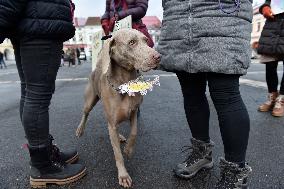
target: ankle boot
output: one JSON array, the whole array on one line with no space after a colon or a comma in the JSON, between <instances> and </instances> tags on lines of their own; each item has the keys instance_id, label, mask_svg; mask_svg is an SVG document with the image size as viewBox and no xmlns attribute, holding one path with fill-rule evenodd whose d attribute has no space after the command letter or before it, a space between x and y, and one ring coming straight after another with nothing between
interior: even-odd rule
<instances>
[{"instance_id":1,"label":"ankle boot","mask_svg":"<svg viewBox=\"0 0 284 189\"><path fill-rule=\"evenodd\" d=\"M244 168L240 168L239 165L231 162L226 161L225 159L221 158L220 161L221 177L217 184L215 185L215 189L248 189L248 177L249 175L252 171L251 167L250 167L246 164Z\"/></svg>"},{"instance_id":2,"label":"ankle boot","mask_svg":"<svg viewBox=\"0 0 284 189\"><path fill-rule=\"evenodd\" d=\"M55 145L54 146L53 141L54 139L52 135L49 135L49 144L50 150L49 148L51 155L51 160L53 161L60 162L60 161L71 164L77 162L79 158L79 155L77 151L75 150L66 150L63 152L61 152L59 148Z\"/></svg>"},{"instance_id":3,"label":"ankle boot","mask_svg":"<svg viewBox=\"0 0 284 189\"><path fill-rule=\"evenodd\" d=\"M266 102L259 106L258 111L263 112L267 112L272 110L275 104L276 99L278 96L278 92L271 92L273 93L269 93L268 96L268 100Z\"/></svg>"},{"instance_id":4,"label":"ankle boot","mask_svg":"<svg viewBox=\"0 0 284 189\"><path fill-rule=\"evenodd\" d=\"M86 172L86 168L83 166L79 164L65 164L62 162L57 162L51 161L49 147L37 148L29 148L31 159L30 182L32 188L44 188L48 185L46 184L51 184L62 185L71 183L76 181L85 176Z\"/></svg>"},{"instance_id":5,"label":"ankle boot","mask_svg":"<svg viewBox=\"0 0 284 189\"><path fill-rule=\"evenodd\" d=\"M192 150L187 159L182 163L178 164L174 170L175 175L181 178L188 179L193 177L202 169L209 169L213 167L212 149L214 145L212 142L208 143L206 143L202 141L197 140L193 138L194 139L191 139L192 146L188 147L187 148L187 149Z\"/></svg>"},{"instance_id":6,"label":"ankle boot","mask_svg":"<svg viewBox=\"0 0 284 189\"><path fill-rule=\"evenodd\" d=\"M284 95L279 95L276 100L272 113L272 115L276 117L280 117L284 116Z\"/></svg>"}]
</instances>

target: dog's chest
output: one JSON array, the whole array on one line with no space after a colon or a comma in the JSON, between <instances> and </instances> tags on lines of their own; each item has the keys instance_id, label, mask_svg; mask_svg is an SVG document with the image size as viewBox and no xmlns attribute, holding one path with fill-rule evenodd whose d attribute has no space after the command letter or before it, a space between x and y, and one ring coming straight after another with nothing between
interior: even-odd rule
<instances>
[{"instance_id":1,"label":"dog's chest","mask_svg":"<svg viewBox=\"0 0 284 189\"><path fill-rule=\"evenodd\" d=\"M137 109L140 105L142 103L143 97L141 95L137 95L135 96L125 96L123 97L121 102L121 106L124 107L124 108L132 111Z\"/></svg>"}]
</instances>

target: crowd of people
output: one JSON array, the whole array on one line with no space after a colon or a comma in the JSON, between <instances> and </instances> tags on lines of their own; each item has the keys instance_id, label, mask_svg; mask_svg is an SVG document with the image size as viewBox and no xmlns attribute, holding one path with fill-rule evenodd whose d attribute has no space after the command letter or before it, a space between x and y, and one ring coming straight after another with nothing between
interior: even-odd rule
<instances>
[{"instance_id":1,"label":"crowd of people","mask_svg":"<svg viewBox=\"0 0 284 189\"><path fill-rule=\"evenodd\" d=\"M252 1L220 1L210 0L206 1L194 0L190 1L168 0L162 0L164 14L160 40L157 50L162 56L160 69L176 73L180 83L184 101L184 109L189 127L192 135L191 142L191 151L185 161L177 165L174 169L175 174L181 178L192 178L202 169L211 169L214 163L212 156L214 149L214 144L210 137L209 128L210 110L206 94L206 87L208 83L211 97L218 115L220 129L224 147L224 158L219 158L221 176L214 189L244 189L248 187L248 178L252 171L251 167L247 164L246 155L250 129L250 118L239 89L239 77L247 73L251 58L250 41L252 14ZM14 0L12 4L7 0L2 0L0 6L6 9L0 9L0 28L1 36L10 38L14 47L17 66L21 81L20 117L27 139L31 162L30 182L32 187L44 186L48 184L66 184L81 179L86 173L86 167L78 163L72 164L79 158L76 150L62 152L52 143L53 139L49 132L49 112L48 108L55 89L55 82L58 69L64 60L64 56L62 52L63 42L73 37L76 29L72 24L75 6L71 0L52 0L48 1L42 0L35 1L29 0ZM268 36L272 37L276 35L283 37L280 28L278 35L273 31L278 22L283 23L284 13L274 15L270 8L271 1L267 0L259 10L267 19L264 33L259 43L259 53L270 56L270 61L266 65L266 73L269 92L269 101L259 107L259 111L268 111L273 109L273 115L284 116L284 85L282 80L280 92L277 91L278 80L276 76L277 61L283 60L283 45L268 45L267 41L272 42ZM106 35L113 31L115 22L131 15L133 22L133 28L142 32L148 39L148 45L153 48L153 42L142 19L146 14L148 7L148 0L106 0L106 10L101 19L102 27ZM69 66L73 65L80 54L74 48L67 52L68 56Z\"/></svg>"},{"instance_id":2,"label":"crowd of people","mask_svg":"<svg viewBox=\"0 0 284 189\"><path fill-rule=\"evenodd\" d=\"M61 61L61 66L65 66L65 62L68 62L68 67L75 67L77 62L77 65L81 65L83 60L84 61L87 60L86 56L84 52L84 50L81 50L77 48L76 49L74 48L68 48L66 51L62 50ZM85 56L84 57L80 57L81 53Z\"/></svg>"}]
</instances>

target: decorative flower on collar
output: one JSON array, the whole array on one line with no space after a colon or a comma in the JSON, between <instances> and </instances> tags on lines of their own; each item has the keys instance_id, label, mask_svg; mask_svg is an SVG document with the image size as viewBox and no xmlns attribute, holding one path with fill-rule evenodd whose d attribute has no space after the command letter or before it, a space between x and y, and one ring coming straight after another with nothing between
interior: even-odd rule
<instances>
[{"instance_id":1,"label":"decorative flower on collar","mask_svg":"<svg viewBox=\"0 0 284 189\"><path fill-rule=\"evenodd\" d=\"M151 91L153 90L154 85L160 86L159 77L160 76L155 76L155 77L151 82L150 79L145 81L143 78L143 76L141 76L136 79L128 82L119 86L118 89L119 93L123 94L127 94L126 93L130 96L135 96L135 93L139 93L144 96L145 95L147 94L148 90Z\"/></svg>"}]
</instances>

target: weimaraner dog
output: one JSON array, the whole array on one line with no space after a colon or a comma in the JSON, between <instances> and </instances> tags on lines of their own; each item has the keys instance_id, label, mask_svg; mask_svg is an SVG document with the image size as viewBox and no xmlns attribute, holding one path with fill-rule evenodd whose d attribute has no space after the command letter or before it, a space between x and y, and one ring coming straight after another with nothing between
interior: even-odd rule
<instances>
[{"instance_id":1,"label":"weimaraner dog","mask_svg":"<svg viewBox=\"0 0 284 189\"><path fill-rule=\"evenodd\" d=\"M132 186L132 180L125 167L123 158L120 146L120 142L124 137L118 133L118 127L121 122L128 120L130 120L131 131L123 152L129 157L132 155L137 133L137 113L139 105L142 103L142 96L138 93L134 96L129 96L126 94L121 94L117 91L117 87L131 80L135 80L138 76L137 70L145 72L157 67L161 58L160 54L153 49L147 46L147 39L143 34L136 30L128 29L124 29L119 31L106 41L100 54L95 71L91 73L85 92L85 100L82 119L76 131L76 136L79 137L83 134L89 113L101 98L105 115L107 119L109 134L114 153L116 164L118 171L118 179L121 186L128 188Z\"/></svg>"}]
</instances>

